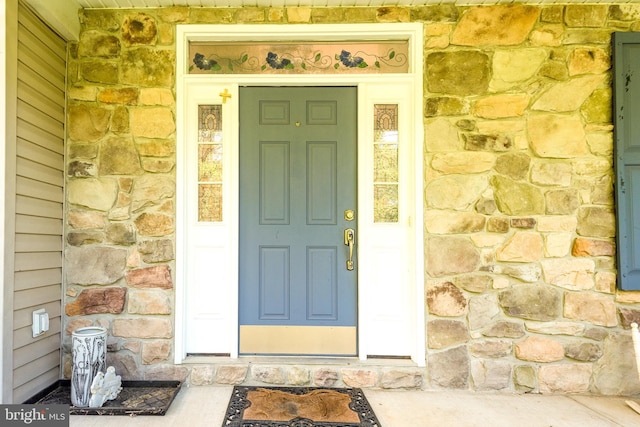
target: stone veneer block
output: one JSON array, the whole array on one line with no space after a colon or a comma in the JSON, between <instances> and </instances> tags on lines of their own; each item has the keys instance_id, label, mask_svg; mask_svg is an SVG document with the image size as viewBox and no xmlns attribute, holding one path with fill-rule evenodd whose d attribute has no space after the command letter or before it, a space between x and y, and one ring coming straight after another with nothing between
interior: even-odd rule
<instances>
[{"instance_id":1,"label":"stone veneer block","mask_svg":"<svg viewBox=\"0 0 640 427\"><path fill-rule=\"evenodd\" d=\"M120 287L110 287L108 288L95 288L82 290L78 297L75 301L66 304L65 309L65 315L70 316L98 314L117 314L122 313L127 292L126 288Z\"/></svg>"},{"instance_id":2,"label":"stone veneer block","mask_svg":"<svg viewBox=\"0 0 640 427\"><path fill-rule=\"evenodd\" d=\"M589 389L590 379L592 372L592 367L587 364L561 364L559 365L541 366L539 369L539 389L541 393L586 393Z\"/></svg>"},{"instance_id":3,"label":"stone veneer block","mask_svg":"<svg viewBox=\"0 0 640 427\"><path fill-rule=\"evenodd\" d=\"M517 45L523 43L538 18L540 9L538 7L519 4L511 4L476 8L471 8L464 13L457 25L452 36L452 43L457 45L474 46L484 46L488 45L507 46Z\"/></svg>"},{"instance_id":4,"label":"stone veneer block","mask_svg":"<svg viewBox=\"0 0 640 427\"><path fill-rule=\"evenodd\" d=\"M105 247L68 247L65 252L66 264L66 276L68 284L91 285L105 285L114 283L123 277L124 273L126 258L126 250L117 248Z\"/></svg>"},{"instance_id":5,"label":"stone veneer block","mask_svg":"<svg viewBox=\"0 0 640 427\"><path fill-rule=\"evenodd\" d=\"M146 318L117 318L113 320L113 335L115 336L129 338L172 338L172 329L170 319L144 317Z\"/></svg>"},{"instance_id":6,"label":"stone veneer block","mask_svg":"<svg viewBox=\"0 0 640 427\"><path fill-rule=\"evenodd\" d=\"M553 362L561 360L564 358L564 348L560 342L547 338L530 336L515 345L515 354L518 359L527 361L540 362Z\"/></svg>"},{"instance_id":7,"label":"stone veneer block","mask_svg":"<svg viewBox=\"0 0 640 427\"><path fill-rule=\"evenodd\" d=\"M616 307L611 297L606 296L599 294L591 293L565 292L564 316L568 318L582 321L586 321L596 325L611 327L619 325L616 314Z\"/></svg>"}]
</instances>

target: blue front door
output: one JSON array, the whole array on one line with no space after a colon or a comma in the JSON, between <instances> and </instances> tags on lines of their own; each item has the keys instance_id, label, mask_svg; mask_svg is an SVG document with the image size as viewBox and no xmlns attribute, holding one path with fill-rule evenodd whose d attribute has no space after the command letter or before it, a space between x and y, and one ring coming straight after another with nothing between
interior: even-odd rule
<instances>
[{"instance_id":1,"label":"blue front door","mask_svg":"<svg viewBox=\"0 0 640 427\"><path fill-rule=\"evenodd\" d=\"M296 354L357 355L357 263L355 247L357 233L355 216L356 198L356 87L253 87L240 89L240 223L239 250L240 354Z\"/></svg>"}]
</instances>

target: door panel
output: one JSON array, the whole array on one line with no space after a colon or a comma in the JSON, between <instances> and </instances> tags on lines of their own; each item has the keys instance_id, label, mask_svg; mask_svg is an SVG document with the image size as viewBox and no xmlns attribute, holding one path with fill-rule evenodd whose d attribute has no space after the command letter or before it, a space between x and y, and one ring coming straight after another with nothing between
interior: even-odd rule
<instances>
[{"instance_id":1,"label":"door panel","mask_svg":"<svg viewBox=\"0 0 640 427\"><path fill-rule=\"evenodd\" d=\"M356 270L346 270L348 247L344 245L344 228L356 229L355 221L345 221L343 211L356 208L356 88L240 88L240 244L239 249L240 353L333 354L356 354L357 295ZM301 345L300 336L308 333L320 338L326 333L326 343L319 347L316 343ZM347 337L331 345L331 328L345 328L349 330L333 335ZM259 344L267 336L279 343Z\"/></svg>"}]
</instances>

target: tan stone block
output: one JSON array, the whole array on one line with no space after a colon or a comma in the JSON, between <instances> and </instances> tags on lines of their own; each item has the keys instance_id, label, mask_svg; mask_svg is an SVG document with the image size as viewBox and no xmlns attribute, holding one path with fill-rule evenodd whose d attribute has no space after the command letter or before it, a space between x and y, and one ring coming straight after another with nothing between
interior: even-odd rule
<instances>
[{"instance_id":1,"label":"tan stone block","mask_svg":"<svg viewBox=\"0 0 640 427\"><path fill-rule=\"evenodd\" d=\"M252 379L263 383L272 384L284 384L285 377L282 368L275 366L269 366L251 365L251 375Z\"/></svg>"},{"instance_id":2,"label":"tan stone block","mask_svg":"<svg viewBox=\"0 0 640 427\"><path fill-rule=\"evenodd\" d=\"M170 267L167 265L157 265L155 266L148 267L135 270L131 270L126 273L126 281L131 286L139 288L150 288L171 289L173 286Z\"/></svg>"},{"instance_id":3,"label":"tan stone block","mask_svg":"<svg viewBox=\"0 0 640 427\"><path fill-rule=\"evenodd\" d=\"M195 24L200 23L204 24L225 23L231 23L235 22L235 13L238 8L195 8L191 7L189 10L189 16L188 20L190 24Z\"/></svg>"},{"instance_id":4,"label":"tan stone block","mask_svg":"<svg viewBox=\"0 0 640 427\"><path fill-rule=\"evenodd\" d=\"M453 28L453 24L447 23L426 23L424 29L425 27L425 34L427 37L440 36L444 35L448 36Z\"/></svg>"},{"instance_id":5,"label":"tan stone block","mask_svg":"<svg viewBox=\"0 0 640 427\"><path fill-rule=\"evenodd\" d=\"M433 36L426 39L425 44L425 49L443 49L449 46L450 40L448 35L443 35L441 36Z\"/></svg>"},{"instance_id":6,"label":"tan stone block","mask_svg":"<svg viewBox=\"0 0 640 427\"><path fill-rule=\"evenodd\" d=\"M531 179L533 183L544 185L564 186L568 186L571 184L572 170L571 165L564 163L535 162L532 168Z\"/></svg>"},{"instance_id":7,"label":"tan stone block","mask_svg":"<svg viewBox=\"0 0 640 427\"><path fill-rule=\"evenodd\" d=\"M530 336L515 345L515 354L517 358L521 360L547 363L562 360L564 357L564 349L561 343L555 340L547 338Z\"/></svg>"},{"instance_id":8,"label":"tan stone block","mask_svg":"<svg viewBox=\"0 0 640 427\"><path fill-rule=\"evenodd\" d=\"M286 9L287 19L289 23L310 23L311 17L311 8L305 7L287 7Z\"/></svg>"},{"instance_id":9,"label":"tan stone block","mask_svg":"<svg viewBox=\"0 0 640 427\"><path fill-rule=\"evenodd\" d=\"M493 153L477 152L458 152L456 153L438 153L434 155L430 165L435 169L445 174L474 173L485 172L491 169L495 163L495 156Z\"/></svg>"},{"instance_id":10,"label":"tan stone block","mask_svg":"<svg viewBox=\"0 0 640 427\"><path fill-rule=\"evenodd\" d=\"M583 363L579 364L563 364L548 366L541 366L538 373L539 379L539 391L542 393L585 393L589 390L592 368L590 364Z\"/></svg>"},{"instance_id":11,"label":"tan stone block","mask_svg":"<svg viewBox=\"0 0 640 427\"><path fill-rule=\"evenodd\" d=\"M130 136L124 137L118 137L115 136L107 138L100 143L100 165L99 170L101 176L110 175L140 175L144 172L141 167L139 155L135 148L134 141Z\"/></svg>"},{"instance_id":12,"label":"tan stone block","mask_svg":"<svg viewBox=\"0 0 640 427\"><path fill-rule=\"evenodd\" d=\"M174 44L175 37L174 32L175 26L170 24L164 23L158 23L158 35L157 39L158 45L167 46Z\"/></svg>"},{"instance_id":13,"label":"tan stone block","mask_svg":"<svg viewBox=\"0 0 640 427\"><path fill-rule=\"evenodd\" d=\"M141 161L142 167L146 172L155 173L166 173L170 172L174 169L175 165L175 161L171 160L167 160L152 158L142 158Z\"/></svg>"},{"instance_id":14,"label":"tan stone block","mask_svg":"<svg viewBox=\"0 0 640 427\"><path fill-rule=\"evenodd\" d=\"M580 208L578 212L578 220L577 233L582 236L601 238L613 238L615 235L615 214L612 208L595 206L593 207L588 207Z\"/></svg>"},{"instance_id":15,"label":"tan stone block","mask_svg":"<svg viewBox=\"0 0 640 427\"><path fill-rule=\"evenodd\" d=\"M554 259L546 259L541 261L544 278L546 282L554 285L573 290L581 290L592 289L594 285L595 262L590 259L560 258Z\"/></svg>"},{"instance_id":16,"label":"tan stone block","mask_svg":"<svg viewBox=\"0 0 640 427\"><path fill-rule=\"evenodd\" d=\"M504 277L496 277L493 282L493 289L504 289L509 287L510 286L510 282L508 278Z\"/></svg>"},{"instance_id":17,"label":"tan stone block","mask_svg":"<svg viewBox=\"0 0 640 427\"><path fill-rule=\"evenodd\" d=\"M375 22L377 11L375 8L369 7L340 7L344 12L344 22L355 23L366 23Z\"/></svg>"},{"instance_id":18,"label":"tan stone block","mask_svg":"<svg viewBox=\"0 0 640 427\"><path fill-rule=\"evenodd\" d=\"M286 9L284 8L275 8L273 7L268 9L267 14L267 21L270 22L274 22L281 23L285 22L285 13Z\"/></svg>"},{"instance_id":19,"label":"tan stone block","mask_svg":"<svg viewBox=\"0 0 640 427\"><path fill-rule=\"evenodd\" d=\"M542 25L534 29L529 36L530 43L534 46L554 47L562 45L563 25L549 24L547 25Z\"/></svg>"},{"instance_id":20,"label":"tan stone block","mask_svg":"<svg viewBox=\"0 0 640 427\"><path fill-rule=\"evenodd\" d=\"M479 133L484 134L514 134L525 130L525 122L520 120L480 120L476 122L476 126Z\"/></svg>"},{"instance_id":21,"label":"tan stone block","mask_svg":"<svg viewBox=\"0 0 640 427\"><path fill-rule=\"evenodd\" d=\"M174 23L184 22L188 19L189 13L189 7L183 7L175 6L173 7L165 7L157 9L158 16L165 22Z\"/></svg>"},{"instance_id":22,"label":"tan stone block","mask_svg":"<svg viewBox=\"0 0 640 427\"><path fill-rule=\"evenodd\" d=\"M65 334L70 337L74 331L80 328L85 327L92 326L94 322L90 319L84 318L78 318L74 319L68 319L65 330Z\"/></svg>"},{"instance_id":23,"label":"tan stone block","mask_svg":"<svg viewBox=\"0 0 640 427\"><path fill-rule=\"evenodd\" d=\"M216 374L215 381L218 384L239 384L243 383L246 377L248 370L248 366L234 365L222 365L218 367Z\"/></svg>"},{"instance_id":24,"label":"tan stone block","mask_svg":"<svg viewBox=\"0 0 640 427\"><path fill-rule=\"evenodd\" d=\"M448 120L443 118L439 118L434 120L426 122L425 129L425 147L428 153L429 152L463 151L463 144L456 126Z\"/></svg>"},{"instance_id":25,"label":"tan stone block","mask_svg":"<svg viewBox=\"0 0 640 427\"><path fill-rule=\"evenodd\" d=\"M640 19L640 5L636 4L618 4L610 8L609 15L611 19L623 21L634 21Z\"/></svg>"},{"instance_id":26,"label":"tan stone block","mask_svg":"<svg viewBox=\"0 0 640 427\"><path fill-rule=\"evenodd\" d=\"M494 247L503 243L506 236L497 234L489 233L476 233L469 237L472 241L477 247L481 248L485 248Z\"/></svg>"},{"instance_id":27,"label":"tan stone block","mask_svg":"<svg viewBox=\"0 0 640 427\"><path fill-rule=\"evenodd\" d=\"M578 5L575 4L571 5L566 5L564 19L567 26L572 27L591 27L596 28L604 26L607 16L608 10L608 6L604 5Z\"/></svg>"},{"instance_id":28,"label":"tan stone block","mask_svg":"<svg viewBox=\"0 0 640 427\"><path fill-rule=\"evenodd\" d=\"M427 195L427 204L428 208L458 210L462 211L467 210L475 204L481 194L487 189L488 185L487 177L484 174L480 175L474 175L466 174L462 175L454 174L435 179L429 182L426 187L425 191Z\"/></svg>"},{"instance_id":29,"label":"tan stone block","mask_svg":"<svg viewBox=\"0 0 640 427\"><path fill-rule=\"evenodd\" d=\"M560 322L556 321L552 322L541 322L525 321L525 327L528 331L541 334L550 335L558 335L581 336L585 330L585 324L574 322Z\"/></svg>"},{"instance_id":30,"label":"tan stone block","mask_svg":"<svg viewBox=\"0 0 640 427\"><path fill-rule=\"evenodd\" d=\"M588 133L587 136L587 141L589 145L590 150L596 155L611 157L613 152L613 133Z\"/></svg>"},{"instance_id":31,"label":"tan stone block","mask_svg":"<svg viewBox=\"0 0 640 427\"><path fill-rule=\"evenodd\" d=\"M67 186L68 196L68 201L73 205L83 206L89 208L101 211L108 211L114 204L117 197L117 184L113 179L105 178L84 178L80 179L70 179Z\"/></svg>"},{"instance_id":32,"label":"tan stone block","mask_svg":"<svg viewBox=\"0 0 640 427\"><path fill-rule=\"evenodd\" d=\"M571 76L590 73L591 74L600 74L606 72L611 67L610 56L604 49L598 48L576 48L571 53L569 57L568 64L569 73Z\"/></svg>"},{"instance_id":33,"label":"tan stone block","mask_svg":"<svg viewBox=\"0 0 640 427\"><path fill-rule=\"evenodd\" d=\"M612 272L597 272L595 278L595 288L597 291L611 294L615 292L616 288L617 278L616 274Z\"/></svg>"},{"instance_id":34,"label":"tan stone block","mask_svg":"<svg viewBox=\"0 0 640 427\"><path fill-rule=\"evenodd\" d=\"M566 318L583 321L590 322L596 325L611 327L618 325L618 320L616 314L616 307L611 297L594 293L588 293L566 292L564 300L564 315Z\"/></svg>"},{"instance_id":35,"label":"tan stone block","mask_svg":"<svg viewBox=\"0 0 640 427\"><path fill-rule=\"evenodd\" d=\"M156 175L146 174L136 178L132 193L132 203L131 207L133 212L137 212L147 207L154 206L164 203L167 199L171 199L175 194L176 188L175 180L172 176L162 175Z\"/></svg>"},{"instance_id":36,"label":"tan stone block","mask_svg":"<svg viewBox=\"0 0 640 427\"><path fill-rule=\"evenodd\" d=\"M490 119L510 117L518 117L523 115L529 104L530 98L529 94L501 94L478 99L474 106L472 112L476 116Z\"/></svg>"},{"instance_id":37,"label":"tan stone block","mask_svg":"<svg viewBox=\"0 0 640 427\"><path fill-rule=\"evenodd\" d=\"M605 175L610 174L613 166L613 159L593 158L586 158L584 159L575 159L571 162L573 170L575 174L591 178L595 175Z\"/></svg>"},{"instance_id":38,"label":"tan stone block","mask_svg":"<svg viewBox=\"0 0 640 427\"><path fill-rule=\"evenodd\" d=\"M344 9L340 8L311 8L311 21L314 23L341 23L345 22Z\"/></svg>"},{"instance_id":39,"label":"tan stone block","mask_svg":"<svg viewBox=\"0 0 640 427\"><path fill-rule=\"evenodd\" d=\"M468 342L470 337L469 334L469 330L464 322L452 320L438 319L428 322L427 329L430 332L427 334L428 340L428 347L431 349L441 349Z\"/></svg>"},{"instance_id":40,"label":"tan stone block","mask_svg":"<svg viewBox=\"0 0 640 427\"><path fill-rule=\"evenodd\" d=\"M376 387L378 379L378 375L376 371L372 370L356 369L342 369L341 373L343 383L348 387L360 387L365 388Z\"/></svg>"},{"instance_id":41,"label":"tan stone block","mask_svg":"<svg viewBox=\"0 0 640 427\"><path fill-rule=\"evenodd\" d=\"M151 108L138 108L132 110L131 129L134 137L157 138L167 138L175 132L175 121L171 110L167 108L157 107Z\"/></svg>"},{"instance_id":42,"label":"tan stone block","mask_svg":"<svg viewBox=\"0 0 640 427\"><path fill-rule=\"evenodd\" d=\"M215 366L194 366L191 370L189 380L190 384L195 386L206 385L210 385L214 383L215 377Z\"/></svg>"},{"instance_id":43,"label":"tan stone block","mask_svg":"<svg viewBox=\"0 0 640 427\"><path fill-rule=\"evenodd\" d=\"M143 13L138 13L125 16L121 28L121 36L126 46L139 45L155 45L157 38L157 27L156 20L150 15Z\"/></svg>"},{"instance_id":44,"label":"tan stone block","mask_svg":"<svg viewBox=\"0 0 640 427\"><path fill-rule=\"evenodd\" d=\"M445 282L428 285L426 292L426 296L428 309L431 314L447 317L456 317L465 314L467 310L467 300L463 293L456 286L449 282Z\"/></svg>"},{"instance_id":45,"label":"tan stone block","mask_svg":"<svg viewBox=\"0 0 640 427\"><path fill-rule=\"evenodd\" d=\"M100 229L104 227L105 223L105 216L103 212L89 211L74 209L69 211L67 220L69 225L73 228L78 229Z\"/></svg>"},{"instance_id":46,"label":"tan stone block","mask_svg":"<svg viewBox=\"0 0 640 427\"><path fill-rule=\"evenodd\" d=\"M236 14L236 22L240 24L243 23L260 23L265 22L265 8L257 7L241 7Z\"/></svg>"},{"instance_id":47,"label":"tan stone block","mask_svg":"<svg viewBox=\"0 0 640 427\"><path fill-rule=\"evenodd\" d=\"M565 112L574 111L580 108L587 99L604 80L604 75L588 75L577 77L567 81L558 83L544 92L532 106L533 110L557 112Z\"/></svg>"},{"instance_id":48,"label":"tan stone block","mask_svg":"<svg viewBox=\"0 0 640 427\"><path fill-rule=\"evenodd\" d=\"M494 175L491 179L491 184L493 185L496 204L501 213L508 215L539 215L543 213L545 204L543 194L539 188L527 183L515 181L500 175Z\"/></svg>"},{"instance_id":49,"label":"tan stone block","mask_svg":"<svg viewBox=\"0 0 640 427\"><path fill-rule=\"evenodd\" d=\"M572 216L542 216L537 218L537 227L538 231L543 232L575 232L577 225L577 219Z\"/></svg>"},{"instance_id":50,"label":"tan stone block","mask_svg":"<svg viewBox=\"0 0 640 427\"><path fill-rule=\"evenodd\" d=\"M96 99L98 89L94 86L73 86L68 89L67 94L69 99L84 101L95 101Z\"/></svg>"},{"instance_id":51,"label":"tan stone block","mask_svg":"<svg viewBox=\"0 0 640 427\"><path fill-rule=\"evenodd\" d=\"M172 338L172 328L170 319L146 317L139 317L137 318L118 318L113 320L113 335L116 336L128 338Z\"/></svg>"},{"instance_id":52,"label":"tan stone block","mask_svg":"<svg viewBox=\"0 0 640 427\"><path fill-rule=\"evenodd\" d=\"M480 262L480 254L473 244L467 238L450 236L444 237L432 236L428 241L426 262L427 268L427 272L434 277L440 277L452 274L466 273L476 270Z\"/></svg>"},{"instance_id":53,"label":"tan stone block","mask_svg":"<svg viewBox=\"0 0 640 427\"><path fill-rule=\"evenodd\" d=\"M139 96L139 105L160 106L173 106L175 102L173 93L170 89L158 88L141 88Z\"/></svg>"},{"instance_id":54,"label":"tan stone block","mask_svg":"<svg viewBox=\"0 0 640 427\"><path fill-rule=\"evenodd\" d=\"M640 291L627 291L617 290L615 297L616 302L627 304L631 304L640 303Z\"/></svg>"},{"instance_id":55,"label":"tan stone block","mask_svg":"<svg viewBox=\"0 0 640 427\"><path fill-rule=\"evenodd\" d=\"M562 257L566 256L569 252L571 245L572 234L567 233L549 233L544 236L544 257Z\"/></svg>"},{"instance_id":56,"label":"tan stone block","mask_svg":"<svg viewBox=\"0 0 640 427\"><path fill-rule=\"evenodd\" d=\"M512 350L512 343L508 340L481 340L483 341L473 342L470 346L470 351L473 356L484 358L501 358L509 356Z\"/></svg>"},{"instance_id":57,"label":"tan stone block","mask_svg":"<svg viewBox=\"0 0 640 427\"><path fill-rule=\"evenodd\" d=\"M561 293L554 287L546 284L528 283L515 285L499 293L499 302L506 314L515 317L531 320L549 321L557 318L560 314L561 302Z\"/></svg>"},{"instance_id":58,"label":"tan stone block","mask_svg":"<svg viewBox=\"0 0 640 427\"><path fill-rule=\"evenodd\" d=\"M141 236L152 236L159 237L171 234L175 231L175 226L174 219L166 215L151 213L143 213L135 219L135 223Z\"/></svg>"},{"instance_id":59,"label":"tan stone block","mask_svg":"<svg viewBox=\"0 0 640 427\"><path fill-rule=\"evenodd\" d=\"M69 137L74 140L95 142L104 136L107 132L110 118L110 111L104 108L84 105L70 105L68 109Z\"/></svg>"},{"instance_id":60,"label":"tan stone block","mask_svg":"<svg viewBox=\"0 0 640 427\"><path fill-rule=\"evenodd\" d=\"M310 373L308 369L302 367L294 366L288 370L287 375L287 384L298 386L302 386L310 384Z\"/></svg>"},{"instance_id":61,"label":"tan stone block","mask_svg":"<svg viewBox=\"0 0 640 427\"><path fill-rule=\"evenodd\" d=\"M149 290L138 290L129 292L127 311L131 314L171 314L171 304L169 299L165 292Z\"/></svg>"},{"instance_id":62,"label":"tan stone block","mask_svg":"<svg viewBox=\"0 0 640 427\"><path fill-rule=\"evenodd\" d=\"M86 289L81 292L75 301L66 304L64 313L68 316L98 314L107 313L114 314L118 314L122 312L124 308L124 304L126 296L126 288L118 287L111 287L107 288L102 288Z\"/></svg>"},{"instance_id":63,"label":"tan stone block","mask_svg":"<svg viewBox=\"0 0 640 427\"><path fill-rule=\"evenodd\" d=\"M400 388L411 389L417 389L421 388L423 381L423 373L421 370L407 369L393 369L391 370L385 370L382 374L380 382L382 388L387 389L396 389Z\"/></svg>"},{"instance_id":64,"label":"tan stone block","mask_svg":"<svg viewBox=\"0 0 640 427\"><path fill-rule=\"evenodd\" d=\"M582 156L588 154L588 147L586 143L586 136L581 118L575 115L569 116L553 114L536 114L529 117L527 125L532 149L539 157L564 158L570 158Z\"/></svg>"},{"instance_id":65,"label":"tan stone block","mask_svg":"<svg viewBox=\"0 0 640 427\"><path fill-rule=\"evenodd\" d=\"M113 104L117 104L136 105L138 100L139 91L138 88L109 88L101 90L98 94L98 101L104 103Z\"/></svg>"},{"instance_id":66,"label":"tan stone block","mask_svg":"<svg viewBox=\"0 0 640 427\"><path fill-rule=\"evenodd\" d=\"M577 257L588 256L608 256L612 257L615 256L615 246L614 242L610 241L590 239L578 237L574 241L572 249L572 255Z\"/></svg>"},{"instance_id":67,"label":"tan stone block","mask_svg":"<svg viewBox=\"0 0 640 427\"><path fill-rule=\"evenodd\" d=\"M491 63L489 57L485 52L468 50L464 51L435 51L426 56L426 80L428 92L450 95L466 96L484 94L488 88L491 75L490 70Z\"/></svg>"},{"instance_id":68,"label":"tan stone block","mask_svg":"<svg viewBox=\"0 0 640 427\"><path fill-rule=\"evenodd\" d=\"M338 382L339 378L339 373L335 369L327 368L321 368L313 371L313 384L320 387L332 387Z\"/></svg>"},{"instance_id":69,"label":"tan stone block","mask_svg":"<svg viewBox=\"0 0 640 427\"><path fill-rule=\"evenodd\" d=\"M524 42L529 33L538 19L539 11L538 7L519 4L502 5L470 8L461 17L452 36L452 44L472 46L499 45L518 45Z\"/></svg>"},{"instance_id":70,"label":"tan stone block","mask_svg":"<svg viewBox=\"0 0 640 427\"><path fill-rule=\"evenodd\" d=\"M539 260L542 256L543 244L542 238L539 233L527 232L516 232L503 246L496 251L496 259L500 261L511 262L531 262Z\"/></svg>"},{"instance_id":71,"label":"tan stone block","mask_svg":"<svg viewBox=\"0 0 640 427\"><path fill-rule=\"evenodd\" d=\"M153 141L147 141L143 142L137 141L136 146L141 156L148 157L169 157L174 155L176 151L176 146L175 141L171 140L155 140Z\"/></svg>"},{"instance_id":72,"label":"tan stone block","mask_svg":"<svg viewBox=\"0 0 640 427\"><path fill-rule=\"evenodd\" d=\"M410 9L401 7L381 7L377 9L377 22L410 22Z\"/></svg>"},{"instance_id":73,"label":"tan stone block","mask_svg":"<svg viewBox=\"0 0 640 427\"><path fill-rule=\"evenodd\" d=\"M432 210L425 211L425 226L428 232L434 234L467 234L479 232L484 229L485 221L485 216L471 212L444 211Z\"/></svg>"},{"instance_id":74,"label":"tan stone block","mask_svg":"<svg viewBox=\"0 0 640 427\"><path fill-rule=\"evenodd\" d=\"M171 352L171 342L164 340L158 340L156 341L149 341L143 343L141 356L144 364L153 364L162 362L167 360Z\"/></svg>"}]
</instances>

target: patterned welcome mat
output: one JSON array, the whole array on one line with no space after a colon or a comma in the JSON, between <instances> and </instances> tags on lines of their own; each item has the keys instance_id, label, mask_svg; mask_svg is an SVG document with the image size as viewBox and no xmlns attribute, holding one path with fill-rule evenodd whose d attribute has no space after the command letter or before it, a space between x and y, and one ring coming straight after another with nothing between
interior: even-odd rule
<instances>
[{"instance_id":1,"label":"patterned welcome mat","mask_svg":"<svg viewBox=\"0 0 640 427\"><path fill-rule=\"evenodd\" d=\"M381 427L362 390L358 388L277 387L267 387L235 386L228 407L222 427Z\"/></svg>"}]
</instances>

